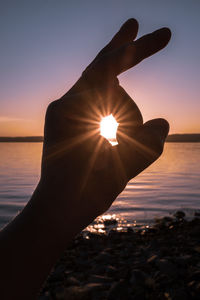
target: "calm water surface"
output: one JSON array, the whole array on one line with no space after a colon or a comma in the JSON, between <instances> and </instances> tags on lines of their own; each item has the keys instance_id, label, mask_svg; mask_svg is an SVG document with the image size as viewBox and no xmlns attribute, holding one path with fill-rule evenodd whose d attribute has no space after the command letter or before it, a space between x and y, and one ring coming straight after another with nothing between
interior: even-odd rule
<instances>
[{"instance_id":1,"label":"calm water surface","mask_svg":"<svg viewBox=\"0 0 200 300\"><path fill-rule=\"evenodd\" d=\"M120 194L111 208L108 213L117 214L131 222L135 219L138 223L146 224L151 223L154 218L171 213L178 209L183 209L188 215L192 215L194 210L200 209L200 143L168 143L161 158L141 174L129 182L125 190ZM0 143L0 227L10 221L23 207L27 203L37 184L39 178L42 143Z\"/></svg>"}]
</instances>

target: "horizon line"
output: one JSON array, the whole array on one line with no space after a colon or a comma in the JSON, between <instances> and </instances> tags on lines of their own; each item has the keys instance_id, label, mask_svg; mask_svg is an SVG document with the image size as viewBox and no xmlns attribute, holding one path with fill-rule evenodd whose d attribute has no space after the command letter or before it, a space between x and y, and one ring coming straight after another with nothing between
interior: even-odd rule
<instances>
[{"instance_id":1,"label":"horizon line","mask_svg":"<svg viewBox=\"0 0 200 300\"><path fill-rule=\"evenodd\" d=\"M11 136L5 135L7 136L0 136L0 138L42 138L45 136L43 135L25 135L21 136L17 135L15 136ZM174 133L168 134L168 136L175 135L200 135L200 131L199 133L194 133L190 132L192 133Z\"/></svg>"}]
</instances>

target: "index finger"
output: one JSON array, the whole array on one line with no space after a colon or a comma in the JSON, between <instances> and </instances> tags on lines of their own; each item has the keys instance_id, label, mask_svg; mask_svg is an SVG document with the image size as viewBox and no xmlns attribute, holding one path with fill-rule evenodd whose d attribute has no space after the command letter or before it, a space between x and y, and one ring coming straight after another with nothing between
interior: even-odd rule
<instances>
[{"instance_id":1,"label":"index finger","mask_svg":"<svg viewBox=\"0 0 200 300\"><path fill-rule=\"evenodd\" d=\"M88 74L92 73L90 71L97 62L104 56L113 51L118 49L122 46L132 41L136 38L138 30L138 25L139 27L137 20L133 18L132 18L130 19L129 19L122 25L120 29L114 36L111 40L97 55L94 59L87 67L83 72L81 77L72 88L69 93L73 93L75 91L81 92L87 88L87 86L86 81L82 79L86 77L87 77L88 80ZM96 81L91 80L90 82L91 82L96 85Z\"/></svg>"},{"instance_id":2,"label":"index finger","mask_svg":"<svg viewBox=\"0 0 200 300\"><path fill-rule=\"evenodd\" d=\"M97 77L98 79L103 76L106 79L114 77L136 65L144 59L154 54L164 48L168 43L171 37L171 31L167 28L162 28L150 34L144 36L134 42L130 42L123 46L99 59L97 63L91 68L91 72L93 77Z\"/></svg>"},{"instance_id":3,"label":"index finger","mask_svg":"<svg viewBox=\"0 0 200 300\"><path fill-rule=\"evenodd\" d=\"M137 20L133 18L129 19L122 25L120 29L114 36L108 44L99 52L95 58L86 69L86 70L98 59L102 56L116 49L117 49L127 43L132 41L136 38L139 26Z\"/></svg>"}]
</instances>

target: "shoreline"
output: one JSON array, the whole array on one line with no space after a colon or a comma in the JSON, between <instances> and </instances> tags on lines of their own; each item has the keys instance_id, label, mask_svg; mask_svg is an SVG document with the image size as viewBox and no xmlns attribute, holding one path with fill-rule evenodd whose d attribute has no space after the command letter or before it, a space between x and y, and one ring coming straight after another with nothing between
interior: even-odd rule
<instances>
[{"instance_id":1,"label":"shoreline","mask_svg":"<svg viewBox=\"0 0 200 300\"><path fill-rule=\"evenodd\" d=\"M105 233L94 233L87 231L82 233L76 237L55 266L52 272L45 283L40 295L39 300L55 300L59 299L78 300L107 300L127 299L140 300L147 299L154 300L158 299L167 300L176 300L199 299L200 287L200 211L196 212L194 219L189 221L185 220L185 212L179 211L172 217L165 217L156 220L155 224L151 227L141 228L125 227L119 230L118 221L114 219L104 221L104 227L108 229Z\"/></svg>"},{"instance_id":2,"label":"shoreline","mask_svg":"<svg viewBox=\"0 0 200 300\"><path fill-rule=\"evenodd\" d=\"M200 133L190 133L186 134L169 134L166 140L167 143L200 143ZM4 137L0 137L0 142L43 142L43 136L17 136L13 137L5 136Z\"/></svg>"}]
</instances>

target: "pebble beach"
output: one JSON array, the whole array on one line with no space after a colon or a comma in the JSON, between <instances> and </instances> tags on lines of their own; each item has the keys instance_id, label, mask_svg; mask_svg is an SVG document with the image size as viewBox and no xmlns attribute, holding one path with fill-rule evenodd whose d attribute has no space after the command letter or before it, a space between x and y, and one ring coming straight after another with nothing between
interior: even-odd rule
<instances>
[{"instance_id":1,"label":"pebble beach","mask_svg":"<svg viewBox=\"0 0 200 300\"><path fill-rule=\"evenodd\" d=\"M167 300L180 300L200 299L200 215L199 211L195 212L194 218L190 220L185 219L185 213L181 211L177 211L172 217L166 217L156 220L153 226L140 227L134 226L121 226L119 220L114 218L104 220L91 230L84 231L72 241L71 245L65 252L55 266L44 285L39 296L38 300L91 300L114 300L127 299L140 300L147 299L154 300L158 299Z\"/></svg>"}]
</instances>

